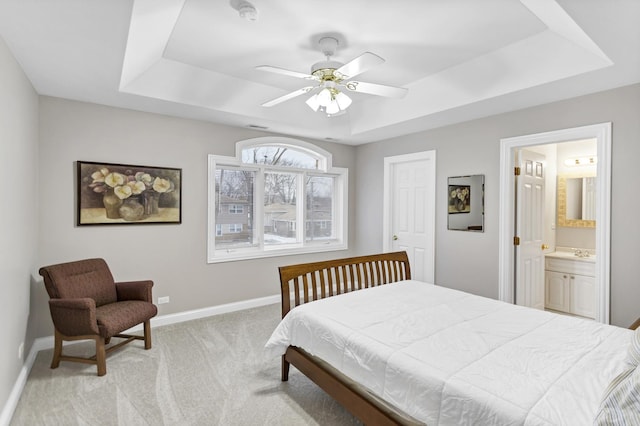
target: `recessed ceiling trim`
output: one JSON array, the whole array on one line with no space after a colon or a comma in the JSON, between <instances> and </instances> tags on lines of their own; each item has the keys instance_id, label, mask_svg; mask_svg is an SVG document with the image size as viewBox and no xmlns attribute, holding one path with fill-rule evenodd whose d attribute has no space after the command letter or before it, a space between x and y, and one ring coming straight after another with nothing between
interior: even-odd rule
<instances>
[{"instance_id":1,"label":"recessed ceiling trim","mask_svg":"<svg viewBox=\"0 0 640 426\"><path fill-rule=\"evenodd\" d=\"M258 99L271 93L272 88L265 85L246 81L233 77L167 59L161 58L120 91L127 93L191 105L228 112L241 114L260 115L260 107L257 101L249 110L238 95L239 91L247 91Z\"/></svg>"},{"instance_id":2,"label":"recessed ceiling trim","mask_svg":"<svg viewBox=\"0 0 640 426\"><path fill-rule=\"evenodd\" d=\"M612 62L607 58L578 46L572 41L552 31L548 30L430 76L407 86L410 91L404 102L398 103L391 109L380 102L373 101L363 105L358 117L352 117L352 136L417 118L434 114L570 77L611 66Z\"/></svg>"},{"instance_id":3,"label":"recessed ceiling trim","mask_svg":"<svg viewBox=\"0 0 640 426\"><path fill-rule=\"evenodd\" d=\"M409 94L404 101L371 99L361 100L350 109L349 121L343 122L341 138L354 136L510 93L609 66L613 63L554 0L521 0L522 4L549 29L408 84ZM308 132L309 126L319 121L307 116L291 124L286 108L280 106L272 111L260 111L260 102L273 96L273 87L172 60L163 58L163 52L184 6L186 0L135 0L121 79L121 91L138 95L213 109L242 116L259 117L272 123L271 129L278 131L285 127L298 132Z\"/></svg>"},{"instance_id":4,"label":"recessed ceiling trim","mask_svg":"<svg viewBox=\"0 0 640 426\"><path fill-rule=\"evenodd\" d=\"M534 14L552 31L571 41L612 64L612 62L587 34L576 23L555 0L520 0L524 6L525 6Z\"/></svg>"},{"instance_id":5,"label":"recessed ceiling trim","mask_svg":"<svg viewBox=\"0 0 640 426\"><path fill-rule=\"evenodd\" d=\"M120 85L121 91L143 74L157 62L162 59L163 53L186 0L134 0L132 10L129 31L123 64Z\"/></svg>"}]
</instances>

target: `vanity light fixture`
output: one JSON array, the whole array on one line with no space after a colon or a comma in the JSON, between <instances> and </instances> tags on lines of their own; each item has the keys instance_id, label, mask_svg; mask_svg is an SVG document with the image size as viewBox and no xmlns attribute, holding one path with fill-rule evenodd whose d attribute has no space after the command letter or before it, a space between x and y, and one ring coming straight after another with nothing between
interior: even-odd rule
<instances>
[{"instance_id":1,"label":"vanity light fixture","mask_svg":"<svg viewBox=\"0 0 640 426\"><path fill-rule=\"evenodd\" d=\"M592 156L590 157L569 158L564 161L565 166L582 166L593 165L597 164L597 158L596 156Z\"/></svg>"}]
</instances>

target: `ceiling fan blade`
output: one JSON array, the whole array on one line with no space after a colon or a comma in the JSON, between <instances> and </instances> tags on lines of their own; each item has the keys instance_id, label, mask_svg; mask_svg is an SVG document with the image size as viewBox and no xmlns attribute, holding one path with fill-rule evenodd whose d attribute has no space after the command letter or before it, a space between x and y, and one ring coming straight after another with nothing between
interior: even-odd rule
<instances>
[{"instance_id":1,"label":"ceiling fan blade","mask_svg":"<svg viewBox=\"0 0 640 426\"><path fill-rule=\"evenodd\" d=\"M296 71L289 70L282 68L264 65L258 66L255 68L262 71L265 71L282 75L309 80L318 80L317 77L310 74L301 73Z\"/></svg>"},{"instance_id":2,"label":"ceiling fan blade","mask_svg":"<svg viewBox=\"0 0 640 426\"><path fill-rule=\"evenodd\" d=\"M371 83L355 81L349 81L342 84L346 89L353 92L369 94L386 97L397 98L403 98L409 90L405 88L403 88Z\"/></svg>"},{"instance_id":3,"label":"ceiling fan blade","mask_svg":"<svg viewBox=\"0 0 640 426\"><path fill-rule=\"evenodd\" d=\"M270 107L281 103L307 93L315 88L315 86L308 86L287 94L266 102L261 105L264 107Z\"/></svg>"},{"instance_id":4,"label":"ceiling fan blade","mask_svg":"<svg viewBox=\"0 0 640 426\"><path fill-rule=\"evenodd\" d=\"M345 79L350 79L372 68L385 62L385 60L379 56L370 52L366 52L340 67L340 68L335 71Z\"/></svg>"}]
</instances>

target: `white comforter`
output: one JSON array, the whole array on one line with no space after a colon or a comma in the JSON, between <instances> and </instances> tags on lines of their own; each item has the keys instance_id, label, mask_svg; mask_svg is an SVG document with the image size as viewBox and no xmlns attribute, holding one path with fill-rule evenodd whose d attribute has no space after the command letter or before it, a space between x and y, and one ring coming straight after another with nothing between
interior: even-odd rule
<instances>
[{"instance_id":1,"label":"white comforter","mask_svg":"<svg viewBox=\"0 0 640 426\"><path fill-rule=\"evenodd\" d=\"M624 360L632 332L621 328L517 306L421 282L410 280L354 292L302 305L290 311L273 333L265 348L273 356L283 355L289 345L297 346L324 360L404 412L431 425L591 425L602 395L612 379L625 368Z\"/></svg>"}]
</instances>

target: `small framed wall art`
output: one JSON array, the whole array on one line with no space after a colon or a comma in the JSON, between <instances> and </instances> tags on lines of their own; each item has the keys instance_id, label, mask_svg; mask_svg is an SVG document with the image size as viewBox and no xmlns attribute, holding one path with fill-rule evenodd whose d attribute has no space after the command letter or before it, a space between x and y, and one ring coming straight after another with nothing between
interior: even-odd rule
<instances>
[{"instance_id":1,"label":"small framed wall art","mask_svg":"<svg viewBox=\"0 0 640 426\"><path fill-rule=\"evenodd\" d=\"M77 225L152 224L181 224L181 186L182 170L175 168L77 161Z\"/></svg>"},{"instance_id":2,"label":"small framed wall art","mask_svg":"<svg viewBox=\"0 0 640 426\"><path fill-rule=\"evenodd\" d=\"M484 175L471 175L469 176L456 176L448 178L448 208L447 212L448 220L448 230L475 231L484 232Z\"/></svg>"}]
</instances>

